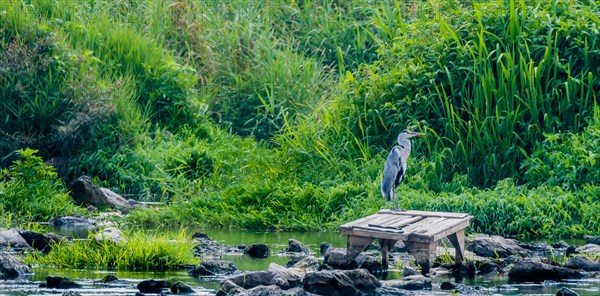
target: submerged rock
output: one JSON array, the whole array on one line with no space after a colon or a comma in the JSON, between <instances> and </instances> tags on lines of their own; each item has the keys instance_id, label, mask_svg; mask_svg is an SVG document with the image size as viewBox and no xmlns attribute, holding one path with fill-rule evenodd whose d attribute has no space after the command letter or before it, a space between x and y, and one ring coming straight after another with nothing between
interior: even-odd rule
<instances>
[{"instance_id":1,"label":"submerged rock","mask_svg":"<svg viewBox=\"0 0 600 296\"><path fill-rule=\"evenodd\" d=\"M376 289L382 286L380 282L372 275L367 271L363 269L357 269L355 270L345 270L321 271L311 272L306 274L303 280L303 288L308 292L320 295L341 296L364 295L370 295L374 294Z\"/></svg>"},{"instance_id":2,"label":"submerged rock","mask_svg":"<svg viewBox=\"0 0 600 296\"><path fill-rule=\"evenodd\" d=\"M377 289L376 290L374 295L377 296L413 296L414 292L397 288L393 287L384 286Z\"/></svg>"},{"instance_id":3,"label":"submerged rock","mask_svg":"<svg viewBox=\"0 0 600 296\"><path fill-rule=\"evenodd\" d=\"M323 242L320 244L319 251L320 249L320 254L323 255L327 252L330 247L332 247L333 246L329 243L327 242Z\"/></svg>"},{"instance_id":4,"label":"submerged rock","mask_svg":"<svg viewBox=\"0 0 600 296\"><path fill-rule=\"evenodd\" d=\"M4 252L0 252L0 277L5 279L9 279L16 278L23 275L31 273L31 271L28 266L14 256L8 253Z\"/></svg>"},{"instance_id":5,"label":"submerged rock","mask_svg":"<svg viewBox=\"0 0 600 296\"><path fill-rule=\"evenodd\" d=\"M246 254L253 258L267 258L269 255L269 247L263 244L253 244L245 250Z\"/></svg>"},{"instance_id":6,"label":"submerged rock","mask_svg":"<svg viewBox=\"0 0 600 296\"><path fill-rule=\"evenodd\" d=\"M350 269L354 269L358 267L358 264L356 260L350 261L352 262L347 262L347 250L340 248L330 247L327 251L324 256L324 261L323 263L335 269L343 269L347 270Z\"/></svg>"},{"instance_id":7,"label":"submerged rock","mask_svg":"<svg viewBox=\"0 0 600 296\"><path fill-rule=\"evenodd\" d=\"M579 294L572 290L568 288L564 287L562 287L556 294L556 296L579 296Z\"/></svg>"},{"instance_id":8,"label":"submerged rock","mask_svg":"<svg viewBox=\"0 0 600 296\"><path fill-rule=\"evenodd\" d=\"M600 236L592 236L586 235L585 234L584 239L586 242L586 244L593 244L600 245Z\"/></svg>"},{"instance_id":9,"label":"submerged rock","mask_svg":"<svg viewBox=\"0 0 600 296\"><path fill-rule=\"evenodd\" d=\"M575 269L581 269L585 271L600 271L600 263L592 261L584 257L574 257L566 262L563 266L568 268Z\"/></svg>"},{"instance_id":10,"label":"submerged rock","mask_svg":"<svg viewBox=\"0 0 600 296\"><path fill-rule=\"evenodd\" d=\"M285 250L288 252L305 253L309 253L311 252L309 248L307 247L301 242L294 239L289 239L288 242L288 248Z\"/></svg>"},{"instance_id":11,"label":"submerged rock","mask_svg":"<svg viewBox=\"0 0 600 296\"><path fill-rule=\"evenodd\" d=\"M200 232L196 232L192 235L192 239L195 240L210 239L207 234Z\"/></svg>"},{"instance_id":12,"label":"submerged rock","mask_svg":"<svg viewBox=\"0 0 600 296\"><path fill-rule=\"evenodd\" d=\"M411 276L406 276L401 279L397 280L390 281L385 285L387 286L405 290L417 290L432 289L432 283L431 279L422 275L413 275Z\"/></svg>"},{"instance_id":13,"label":"submerged rock","mask_svg":"<svg viewBox=\"0 0 600 296\"><path fill-rule=\"evenodd\" d=\"M77 215L75 216L59 216L52 218L49 222L50 225L56 228L78 228L93 229L97 228L97 221L92 219Z\"/></svg>"},{"instance_id":14,"label":"submerged rock","mask_svg":"<svg viewBox=\"0 0 600 296\"><path fill-rule=\"evenodd\" d=\"M108 283L120 280L115 276L113 275L108 275L104 277L99 281L103 283Z\"/></svg>"},{"instance_id":15,"label":"submerged rock","mask_svg":"<svg viewBox=\"0 0 600 296\"><path fill-rule=\"evenodd\" d=\"M502 269L501 268L496 261L489 260L485 260L487 261L478 262L477 266L478 266L477 270L479 275L491 273L498 272Z\"/></svg>"},{"instance_id":16,"label":"submerged rock","mask_svg":"<svg viewBox=\"0 0 600 296\"><path fill-rule=\"evenodd\" d=\"M533 260L519 260L511 270L509 271L508 276L511 281L524 282L530 281L535 282L541 282L547 280L579 279L585 277L585 274L575 270L563 267L559 267Z\"/></svg>"},{"instance_id":17,"label":"submerged rock","mask_svg":"<svg viewBox=\"0 0 600 296\"><path fill-rule=\"evenodd\" d=\"M270 285L268 286L260 286L250 289L246 291L247 295L266 296L310 296L315 294L309 293L302 289L298 287L296 288L292 288L288 290L284 290L280 287L275 285Z\"/></svg>"},{"instance_id":18,"label":"submerged rock","mask_svg":"<svg viewBox=\"0 0 600 296\"><path fill-rule=\"evenodd\" d=\"M450 290L454 293L451 294L472 295L487 295L490 293L482 293L481 290L485 290L483 288L478 286L472 287L461 283L443 282L442 282L440 286L440 289L445 290Z\"/></svg>"},{"instance_id":19,"label":"submerged rock","mask_svg":"<svg viewBox=\"0 0 600 296\"><path fill-rule=\"evenodd\" d=\"M286 290L291 288L289 282L278 274L274 272L270 271L257 271L255 272L248 272L243 274L232 276L226 279L221 282L221 286L223 286L224 282L227 281L232 283L241 288L246 289L250 289L259 286L277 285L283 289Z\"/></svg>"},{"instance_id":20,"label":"submerged rock","mask_svg":"<svg viewBox=\"0 0 600 296\"><path fill-rule=\"evenodd\" d=\"M142 293L161 293L162 291L169 290L171 286L171 283L167 281L163 280L156 280L153 279L149 280L145 280L139 283L138 282L137 289Z\"/></svg>"},{"instance_id":21,"label":"submerged rock","mask_svg":"<svg viewBox=\"0 0 600 296\"><path fill-rule=\"evenodd\" d=\"M245 292L245 289L239 286L233 282L227 279L221 281L220 287L216 295L217 296L226 296L237 295Z\"/></svg>"},{"instance_id":22,"label":"submerged rock","mask_svg":"<svg viewBox=\"0 0 600 296\"><path fill-rule=\"evenodd\" d=\"M45 284L41 284L40 287L53 288L60 289L81 288L81 285L78 284L68 278L64 277L52 276L47 276L46 278L46 282Z\"/></svg>"},{"instance_id":23,"label":"submerged rock","mask_svg":"<svg viewBox=\"0 0 600 296\"><path fill-rule=\"evenodd\" d=\"M195 293L194 289L190 286L182 282L179 282L179 281L172 285L170 289L171 293L176 294L188 294Z\"/></svg>"},{"instance_id":24,"label":"submerged rock","mask_svg":"<svg viewBox=\"0 0 600 296\"><path fill-rule=\"evenodd\" d=\"M229 275L234 274L239 270L237 268L231 261L223 260L206 259L201 262L200 265L195 266L187 273L191 276L197 277L200 276Z\"/></svg>"},{"instance_id":25,"label":"submerged rock","mask_svg":"<svg viewBox=\"0 0 600 296\"><path fill-rule=\"evenodd\" d=\"M365 269L371 273L371 274L376 275L382 274L384 270L381 261L372 256L360 254L356 259L357 264L359 269L360 268Z\"/></svg>"}]
</instances>

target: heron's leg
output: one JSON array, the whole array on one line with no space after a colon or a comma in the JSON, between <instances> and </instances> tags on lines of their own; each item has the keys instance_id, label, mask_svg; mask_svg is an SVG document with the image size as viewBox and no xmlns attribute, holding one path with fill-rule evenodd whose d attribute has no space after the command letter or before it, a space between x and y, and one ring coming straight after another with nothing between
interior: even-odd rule
<instances>
[{"instance_id":1,"label":"heron's leg","mask_svg":"<svg viewBox=\"0 0 600 296\"><path fill-rule=\"evenodd\" d=\"M398 207L397 198L395 196L395 194L393 200L394 200L395 210L397 210L400 208Z\"/></svg>"}]
</instances>

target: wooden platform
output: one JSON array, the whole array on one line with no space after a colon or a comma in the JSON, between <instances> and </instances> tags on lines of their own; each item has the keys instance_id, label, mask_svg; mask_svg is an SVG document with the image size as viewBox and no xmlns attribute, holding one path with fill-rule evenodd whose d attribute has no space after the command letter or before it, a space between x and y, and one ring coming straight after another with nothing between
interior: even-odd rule
<instances>
[{"instance_id":1,"label":"wooden platform","mask_svg":"<svg viewBox=\"0 0 600 296\"><path fill-rule=\"evenodd\" d=\"M348 235L348 243L347 258L348 262L354 260L375 238L380 240L383 268L388 269L388 251L399 240L404 241L408 250L415 258L418 264L421 265L423 274L428 273L438 240L448 237L456 251L455 257L457 266L462 264L464 249L464 231L470 224L472 218L469 214L459 213L434 212L403 210L395 211L389 210L382 210L377 213L345 224L340 227L342 234Z\"/></svg>"}]
</instances>

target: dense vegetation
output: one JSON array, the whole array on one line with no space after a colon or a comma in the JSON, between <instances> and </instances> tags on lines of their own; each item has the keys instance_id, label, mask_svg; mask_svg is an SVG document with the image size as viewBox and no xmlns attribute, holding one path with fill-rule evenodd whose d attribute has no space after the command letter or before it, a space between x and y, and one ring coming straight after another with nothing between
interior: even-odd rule
<instances>
[{"instance_id":1,"label":"dense vegetation","mask_svg":"<svg viewBox=\"0 0 600 296\"><path fill-rule=\"evenodd\" d=\"M65 183L82 174L90 175L101 185L140 200L166 202L164 208L136 210L126 218L136 224L197 224L258 229L335 229L341 223L364 216L387 206L378 189L383 162L399 131L407 126L428 134L414 142L407 178L397 190L402 208L466 212L474 215L473 231L509 235L530 236L600 234L600 112L597 105L600 88L600 8L596 1L367 1L197 1L189 0L147 1L137 0L107 1L11 0L0 2L0 156L4 171L0 177L1 220L16 212L32 221L42 221L58 212L75 213L82 210L65 201Z\"/></svg>"}]
</instances>

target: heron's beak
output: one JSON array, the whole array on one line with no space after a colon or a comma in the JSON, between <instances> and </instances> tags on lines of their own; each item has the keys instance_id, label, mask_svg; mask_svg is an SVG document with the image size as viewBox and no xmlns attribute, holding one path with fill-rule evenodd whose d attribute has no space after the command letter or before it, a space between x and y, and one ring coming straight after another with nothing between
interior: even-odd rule
<instances>
[{"instance_id":1,"label":"heron's beak","mask_svg":"<svg viewBox=\"0 0 600 296\"><path fill-rule=\"evenodd\" d=\"M414 137L415 136L425 136L425 133L415 132L410 132L410 135Z\"/></svg>"}]
</instances>

